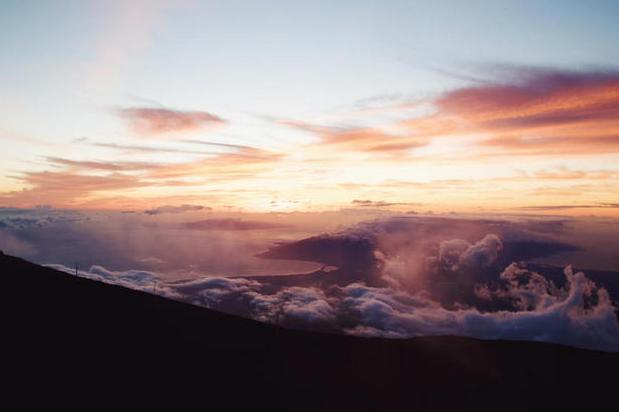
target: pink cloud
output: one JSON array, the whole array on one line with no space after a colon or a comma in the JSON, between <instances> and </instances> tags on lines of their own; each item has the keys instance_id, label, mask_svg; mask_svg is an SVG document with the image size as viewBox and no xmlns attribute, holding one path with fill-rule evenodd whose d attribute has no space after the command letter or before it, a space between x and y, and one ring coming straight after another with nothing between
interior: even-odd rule
<instances>
[{"instance_id":1,"label":"pink cloud","mask_svg":"<svg viewBox=\"0 0 619 412\"><path fill-rule=\"evenodd\" d=\"M154 108L135 107L131 108L123 108L118 110L118 114L125 120L132 131L141 136L157 135L165 133L176 132L184 132L201 129L210 126L224 124L225 120L218 116L204 111L184 111L161 108Z\"/></svg>"}]
</instances>

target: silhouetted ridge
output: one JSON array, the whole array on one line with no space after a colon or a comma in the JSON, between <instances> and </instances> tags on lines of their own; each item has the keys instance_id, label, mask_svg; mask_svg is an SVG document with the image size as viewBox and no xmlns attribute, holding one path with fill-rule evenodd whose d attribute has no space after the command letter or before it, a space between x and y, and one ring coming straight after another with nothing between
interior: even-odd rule
<instances>
[{"instance_id":1,"label":"silhouetted ridge","mask_svg":"<svg viewBox=\"0 0 619 412\"><path fill-rule=\"evenodd\" d=\"M619 355L541 343L480 340L456 337L431 337L406 340L370 339L290 330L173 301L145 293L77 277L33 264L11 256L0 255L0 273L4 283L3 372L8 403L13 397L25 407L35 400L44 400L47 406L88 408L92 405L120 408L133 404L141 410L167 403L177 410L188 404L209 410L371 411L426 410L535 410L544 407L594 407L597 403L611 410L615 399L615 379L609 379L619 368Z\"/></svg>"}]
</instances>

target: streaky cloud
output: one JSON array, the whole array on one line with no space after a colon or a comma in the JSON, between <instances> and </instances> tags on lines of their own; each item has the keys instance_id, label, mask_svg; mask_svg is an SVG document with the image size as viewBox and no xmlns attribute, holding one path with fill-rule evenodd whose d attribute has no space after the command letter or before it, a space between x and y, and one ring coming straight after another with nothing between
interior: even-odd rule
<instances>
[{"instance_id":1,"label":"streaky cloud","mask_svg":"<svg viewBox=\"0 0 619 412\"><path fill-rule=\"evenodd\" d=\"M174 132L182 132L199 130L211 125L216 125L225 123L226 121L220 117L205 111L186 111L161 108L139 107L129 107L125 108L120 108L116 110L119 116L125 120L133 132L142 136L151 136Z\"/></svg>"}]
</instances>

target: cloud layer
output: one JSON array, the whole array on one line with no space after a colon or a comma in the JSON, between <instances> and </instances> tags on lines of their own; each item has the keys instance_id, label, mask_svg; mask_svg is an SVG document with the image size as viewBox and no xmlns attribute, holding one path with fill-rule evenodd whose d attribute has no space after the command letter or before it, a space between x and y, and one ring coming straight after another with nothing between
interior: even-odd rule
<instances>
[{"instance_id":1,"label":"cloud layer","mask_svg":"<svg viewBox=\"0 0 619 412\"><path fill-rule=\"evenodd\" d=\"M316 261L332 266L304 275L239 277L195 276L188 280L171 280L161 273L137 270L113 271L95 265L87 271L80 271L80 276L134 288L217 310L291 327L356 335L401 338L430 335L457 335L491 339L510 339L552 342L599 350L619 351L619 331L618 310L608 290L582 272L567 266L558 274L550 267L544 270L530 268L523 260L570 250L569 245L550 239L549 234L563 231L560 223L546 225L543 236L530 230L528 223L493 220L463 220L452 218L402 217L365 222L336 233L327 233L293 242L280 243L264 255L274 259L294 259ZM53 265L72 274L75 268ZM605 282L613 279L597 276Z\"/></svg>"},{"instance_id":2,"label":"cloud layer","mask_svg":"<svg viewBox=\"0 0 619 412\"><path fill-rule=\"evenodd\" d=\"M94 265L88 272L80 272L80 276L125 286L204 306L290 327L332 331L367 337L376 336L398 338L433 335L458 335L489 339L510 339L552 342L599 350L619 351L619 325L614 307L605 289L599 287L581 272L574 273L569 266L565 271L566 280L564 288L548 288L544 282L542 274L532 273L527 283L511 282L503 293L489 292L490 299L514 299L516 305L510 310L482 311L474 307L447 309L423 291L412 293L392 287L379 288L367 286L361 283L352 283L343 287L333 286L325 290L315 287L284 287L273 290L273 286L261 283L258 279L207 278L185 282L165 283L156 274L137 271L115 273ZM72 273L72 269L56 265L57 269ZM513 268L509 267L505 271L512 272Z\"/></svg>"}]
</instances>

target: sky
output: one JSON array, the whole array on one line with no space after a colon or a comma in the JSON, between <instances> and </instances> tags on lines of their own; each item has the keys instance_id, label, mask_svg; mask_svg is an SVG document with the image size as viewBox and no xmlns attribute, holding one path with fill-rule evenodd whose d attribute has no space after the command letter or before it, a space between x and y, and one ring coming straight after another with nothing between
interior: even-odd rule
<instances>
[{"instance_id":1,"label":"sky","mask_svg":"<svg viewBox=\"0 0 619 412\"><path fill-rule=\"evenodd\" d=\"M615 1L343 1L281 2L169 0L111 1L1 1L0 11L0 251L81 276L280 325L356 335L402 338L426 335L455 335L554 342L592 349L619 351L619 259L616 248L619 226L619 3Z\"/></svg>"},{"instance_id":2,"label":"sky","mask_svg":"<svg viewBox=\"0 0 619 412\"><path fill-rule=\"evenodd\" d=\"M3 1L0 7L0 91L0 206L26 208L41 206L74 209L146 210L158 207L191 205L236 212L299 212L377 208L397 211L618 216L619 212L619 30L617 1L381 1L249 2L243 1Z\"/></svg>"}]
</instances>

